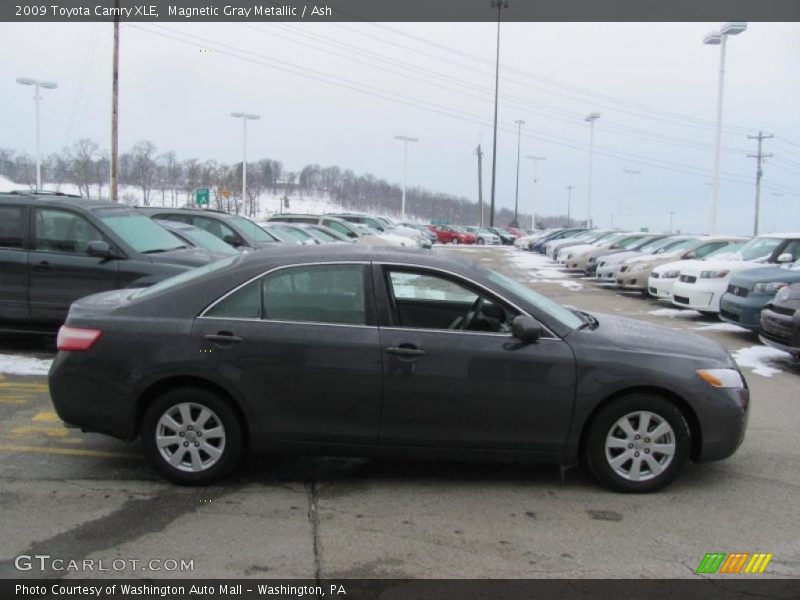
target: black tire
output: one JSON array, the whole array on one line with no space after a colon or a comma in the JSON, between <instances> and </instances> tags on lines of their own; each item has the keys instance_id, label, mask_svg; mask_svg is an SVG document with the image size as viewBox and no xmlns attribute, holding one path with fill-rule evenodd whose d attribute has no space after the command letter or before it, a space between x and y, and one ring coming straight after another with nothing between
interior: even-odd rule
<instances>
[{"instance_id":1,"label":"black tire","mask_svg":"<svg viewBox=\"0 0 800 600\"><path fill-rule=\"evenodd\" d=\"M454 237L454 238L451 239L451 244L456 245L457 245L460 243L459 239Z\"/></svg>"},{"instance_id":2,"label":"black tire","mask_svg":"<svg viewBox=\"0 0 800 600\"><path fill-rule=\"evenodd\" d=\"M483 238L478 238L477 243L479 245L485 245L485 242Z\"/></svg>"},{"instance_id":3,"label":"black tire","mask_svg":"<svg viewBox=\"0 0 800 600\"><path fill-rule=\"evenodd\" d=\"M691 445L691 436L688 424L681 411L672 402L658 395L642 393L636 393L614 400L600 411L589 425L584 451L585 464L600 483L613 491L629 493L649 493L662 489L674 480L682 469L689 457ZM647 465L644 477L650 477L638 481L634 481L617 473L609 463L606 450L606 439L617 422L625 416L640 411L646 411L654 414L671 426L675 448L671 459L660 474L654 475ZM653 449L652 460L660 455ZM641 454L637 454L643 461L648 458ZM620 453L628 451L623 448Z\"/></svg>"},{"instance_id":4,"label":"black tire","mask_svg":"<svg viewBox=\"0 0 800 600\"><path fill-rule=\"evenodd\" d=\"M169 390L159 397L147 408L142 421L141 434L144 451L152 465L167 479L180 485L207 485L216 482L231 472L240 462L243 452L243 441L242 426L237 415L227 402L211 391L202 388L186 387ZM159 420L168 410L183 404L190 404L194 407L206 408L214 414L209 424L214 427L216 423L223 428L224 436L221 455L210 466L194 471L183 470L170 464L157 445L156 436L159 429ZM177 452L181 449L177 444L174 451L168 448L167 452ZM211 456L201 449L201 454L212 460ZM219 445L219 439L212 442ZM202 439L198 438L198 443L203 443Z\"/></svg>"}]
</instances>

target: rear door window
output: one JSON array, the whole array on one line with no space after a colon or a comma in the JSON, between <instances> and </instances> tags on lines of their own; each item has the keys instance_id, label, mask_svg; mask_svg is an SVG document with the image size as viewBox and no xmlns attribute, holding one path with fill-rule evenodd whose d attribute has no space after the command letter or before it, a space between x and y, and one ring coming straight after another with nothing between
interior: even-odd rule
<instances>
[{"instance_id":1,"label":"rear door window","mask_svg":"<svg viewBox=\"0 0 800 600\"><path fill-rule=\"evenodd\" d=\"M24 238L24 233L27 229L27 224L25 219L26 211L24 207L8 206L0 206L0 248L4 248L19 249L23 248Z\"/></svg>"}]
</instances>

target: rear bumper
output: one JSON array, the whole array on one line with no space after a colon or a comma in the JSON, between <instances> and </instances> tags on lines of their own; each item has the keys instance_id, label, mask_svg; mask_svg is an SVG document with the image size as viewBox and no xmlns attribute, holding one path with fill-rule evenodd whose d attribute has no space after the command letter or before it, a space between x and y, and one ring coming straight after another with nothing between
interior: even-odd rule
<instances>
[{"instance_id":1,"label":"rear bumper","mask_svg":"<svg viewBox=\"0 0 800 600\"><path fill-rule=\"evenodd\" d=\"M722 320L731 323L756 331L760 330L761 320L761 311L771 298L770 296L749 296L745 298L729 293L725 293L720 300L720 311L719 315Z\"/></svg>"}]
</instances>

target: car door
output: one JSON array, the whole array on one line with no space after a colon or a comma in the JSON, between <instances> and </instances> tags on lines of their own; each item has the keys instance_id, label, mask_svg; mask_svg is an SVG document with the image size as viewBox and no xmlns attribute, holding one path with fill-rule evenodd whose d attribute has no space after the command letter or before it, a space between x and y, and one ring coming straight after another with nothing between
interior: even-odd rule
<instances>
[{"instance_id":1,"label":"car door","mask_svg":"<svg viewBox=\"0 0 800 600\"><path fill-rule=\"evenodd\" d=\"M25 240L28 229L28 208L23 206L3 205L0 209L0 320L7 321L24 322L29 319L28 298L28 280L27 251L25 247Z\"/></svg>"},{"instance_id":2,"label":"car door","mask_svg":"<svg viewBox=\"0 0 800 600\"><path fill-rule=\"evenodd\" d=\"M511 320L522 311L474 283L455 275L423 268L377 264L374 270L381 322L380 343L384 360L383 400L380 427L380 444L392 446L449 447L469 449L527 451L535 453L555 453L563 451L574 404L575 369L573 353L566 343L549 333L534 343L520 344L507 331ZM492 326L462 329L478 299L497 314L502 310L504 315Z\"/></svg>"},{"instance_id":3,"label":"car door","mask_svg":"<svg viewBox=\"0 0 800 600\"><path fill-rule=\"evenodd\" d=\"M381 358L375 321L368 263L334 263L284 267L269 272L222 298L195 321L193 333L210 369L233 383L247 400L262 429L272 440L326 443L376 443L381 389Z\"/></svg>"},{"instance_id":4,"label":"car door","mask_svg":"<svg viewBox=\"0 0 800 600\"><path fill-rule=\"evenodd\" d=\"M28 257L29 302L31 321L43 323L61 323L66 317L70 304L80 297L118 288L118 260L91 256L86 252L89 241L108 241L96 227L83 216L74 211L58 208L35 207L33 211L32 244Z\"/></svg>"}]
</instances>

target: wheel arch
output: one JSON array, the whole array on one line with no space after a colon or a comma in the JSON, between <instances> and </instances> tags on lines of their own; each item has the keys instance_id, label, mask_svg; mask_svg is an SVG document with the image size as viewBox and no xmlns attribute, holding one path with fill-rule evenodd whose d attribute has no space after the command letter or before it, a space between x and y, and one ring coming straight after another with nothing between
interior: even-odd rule
<instances>
[{"instance_id":1,"label":"wheel arch","mask_svg":"<svg viewBox=\"0 0 800 600\"><path fill-rule=\"evenodd\" d=\"M686 400L671 390L654 386L636 386L619 390L604 398L591 412L583 424L579 440L578 455L579 460L583 460L587 438L592 425L600 412L608 405L620 398L635 394L649 394L659 396L675 405L681 412L688 424L691 438L690 459L695 460L700 454L702 447L702 432L698 418L694 410Z\"/></svg>"}]
</instances>

